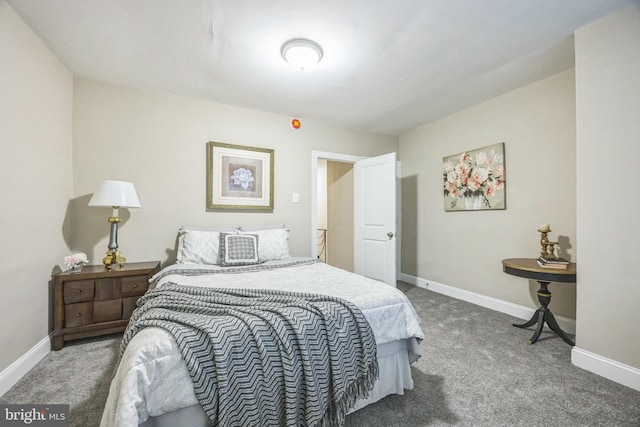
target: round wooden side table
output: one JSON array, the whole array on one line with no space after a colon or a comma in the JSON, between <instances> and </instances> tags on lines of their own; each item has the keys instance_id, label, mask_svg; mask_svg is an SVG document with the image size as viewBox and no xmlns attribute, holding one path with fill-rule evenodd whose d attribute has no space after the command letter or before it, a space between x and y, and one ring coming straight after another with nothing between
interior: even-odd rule
<instances>
[{"instance_id":1,"label":"round wooden side table","mask_svg":"<svg viewBox=\"0 0 640 427\"><path fill-rule=\"evenodd\" d=\"M546 322L550 329L563 339L568 345L575 346L574 341L566 335L559 326L554 316L548 308L551 298L551 293L548 289L548 285L553 282L576 283L576 263L570 263L566 269L559 269L545 268L538 265L536 258L512 258L510 259L502 259L503 271L508 274L538 281L540 287L537 292L538 299L541 305L536 311L530 320L522 324L513 324L513 326L520 328L527 328L536 324L535 332L527 344L534 344L539 338L545 322Z\"/></svg>"}]
</instances>

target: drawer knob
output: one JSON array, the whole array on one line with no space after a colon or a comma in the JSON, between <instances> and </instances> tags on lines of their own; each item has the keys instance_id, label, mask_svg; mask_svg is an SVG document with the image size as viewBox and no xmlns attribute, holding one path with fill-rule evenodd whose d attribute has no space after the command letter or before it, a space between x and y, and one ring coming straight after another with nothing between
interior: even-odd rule
<instances>
[{"instance_id":1,"label":"drawer knob","mask_svg":"<svg viewBox=\"0 0 640 427\"><path fill-rule=\"evenodd\" d=\"M76 317L80 317L81 315L81 313L76 313Z\"/></svg>"},{"instance_id":2,"label":"drawer knob","mask_svg":"<svg viewBox=\"0 0 640 427\"><path fill-rule=\"evenodd\" d=\"M76 292L78 294L80 294L82 292L79 288Z\"/></svg>"},{"instance_id":3,"label":"drawer knob","mask_svg":"<svg viewBox=\"0 0 640 427\"><path fill-rule=\"evenodd\" d=\"M135 284L134 283L133 288L137 288L137 284Z\"/></svg>"}]
</instances>

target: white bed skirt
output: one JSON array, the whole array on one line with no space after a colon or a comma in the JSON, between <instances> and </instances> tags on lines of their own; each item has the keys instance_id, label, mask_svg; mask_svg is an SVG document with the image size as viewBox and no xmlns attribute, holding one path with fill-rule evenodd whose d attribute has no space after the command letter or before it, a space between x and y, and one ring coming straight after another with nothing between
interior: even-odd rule
<instances>
[{"instance_id":1,"label":"white bed skirt","mask_svg":"<svg viewBox=\"0 0 640 427\"><path fill-rule=\"evenodd\" d=\"M379 400L390 394L404 395L404 389L413 389L413 382L411 374L410 365L420 355L419 344L415 338L395 341L380 345L377 349L377 356L379 367L379 378L376 382L368 398L358 400L355 405L349 413L353 412ZM177 426L186 427L206 427L209 421L205 413L200 405L194 405L158 416L152 416L146 421L139 425L143 427L173 427Z\"/></svg>"}]
</instances>

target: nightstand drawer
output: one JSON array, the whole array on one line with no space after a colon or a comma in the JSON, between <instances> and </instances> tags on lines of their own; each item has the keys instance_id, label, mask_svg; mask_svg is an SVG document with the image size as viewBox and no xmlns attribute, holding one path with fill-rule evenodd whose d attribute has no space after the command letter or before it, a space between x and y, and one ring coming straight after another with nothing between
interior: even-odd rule
<instances>
[{"instance_id":1,"label":"nightstand drawer","mask_svg":"<svg viewBox=\"0 0 640 427\"><path fill-rule=\"evenodd\" d=\"M95 300L98 301L111 300L121 298L120 278L105 278L101 279L97 279L95 282Z\"/></svg>"},{"instance_id":2,"label":"nightstand drawer","mask_svg":"<svg viewBox=\"0 0 640 427\"><path fill-rule=\"evenodd\" d=\"M65 282L64 287L64 303L69 304L90 301L94 299L94 280L80 280L78 281Z\"/></svg>"},{"instance_id":3,"label":"nightstand drawer","mask_svg":"<svg viewBox=\"0 0 640 427\"><path fill-rule=\"evenodd\" d=\"M120 320L122 317L122 299L113 299L115 300L99 301L95 301L93 305L93 322L97 323L116 320Z\"/></svg>"},{"instance_id":4,"label":"nightstand drawer","mask_svg":"<svg viewBox=\"0 0 640 427\"><path fill-rule=\"evenodd\" d=\"M74 327L86 325L93 323L93 302L85 302L83 303L71 304L65 305L65 327L69 328Z\"/></svg>"},{"instance_id":5,"label":"nightstand drawer","mask_svg":"<svg viewBox=\"0 0 640 427\"><path fill-rule=\"evenodd\" d=\"M122 297L127 297L143 295L146 291L148 287L148 276L144 275L135 276L123 277L121 286L122 288Z\"/></svg>"}]
</instances>

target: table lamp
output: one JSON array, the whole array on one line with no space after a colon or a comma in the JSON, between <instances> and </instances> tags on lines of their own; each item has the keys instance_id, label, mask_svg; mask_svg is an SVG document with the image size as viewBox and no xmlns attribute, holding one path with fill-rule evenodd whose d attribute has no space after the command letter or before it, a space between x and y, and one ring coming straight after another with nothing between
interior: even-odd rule
<instances>
[{"instance_id":1,"label":"table lamp","mask_svg":"<svg viewBox=\"0 0 640 427\"><path fill-rule=\"evenodd\" d=\"M121 221L118 212L119 208L141 208L141 204L133 184L129 182L109 180L104 180L94 193L88 205L94 207L111 207L113 210L112 216L107 219L110 224L110 238L105 258L101 261L109 271L113 265L118 264L122 269L127 259L123 257L118 250L117 233L118 235L118 225Z\"/></svg>"}]
</instances>

